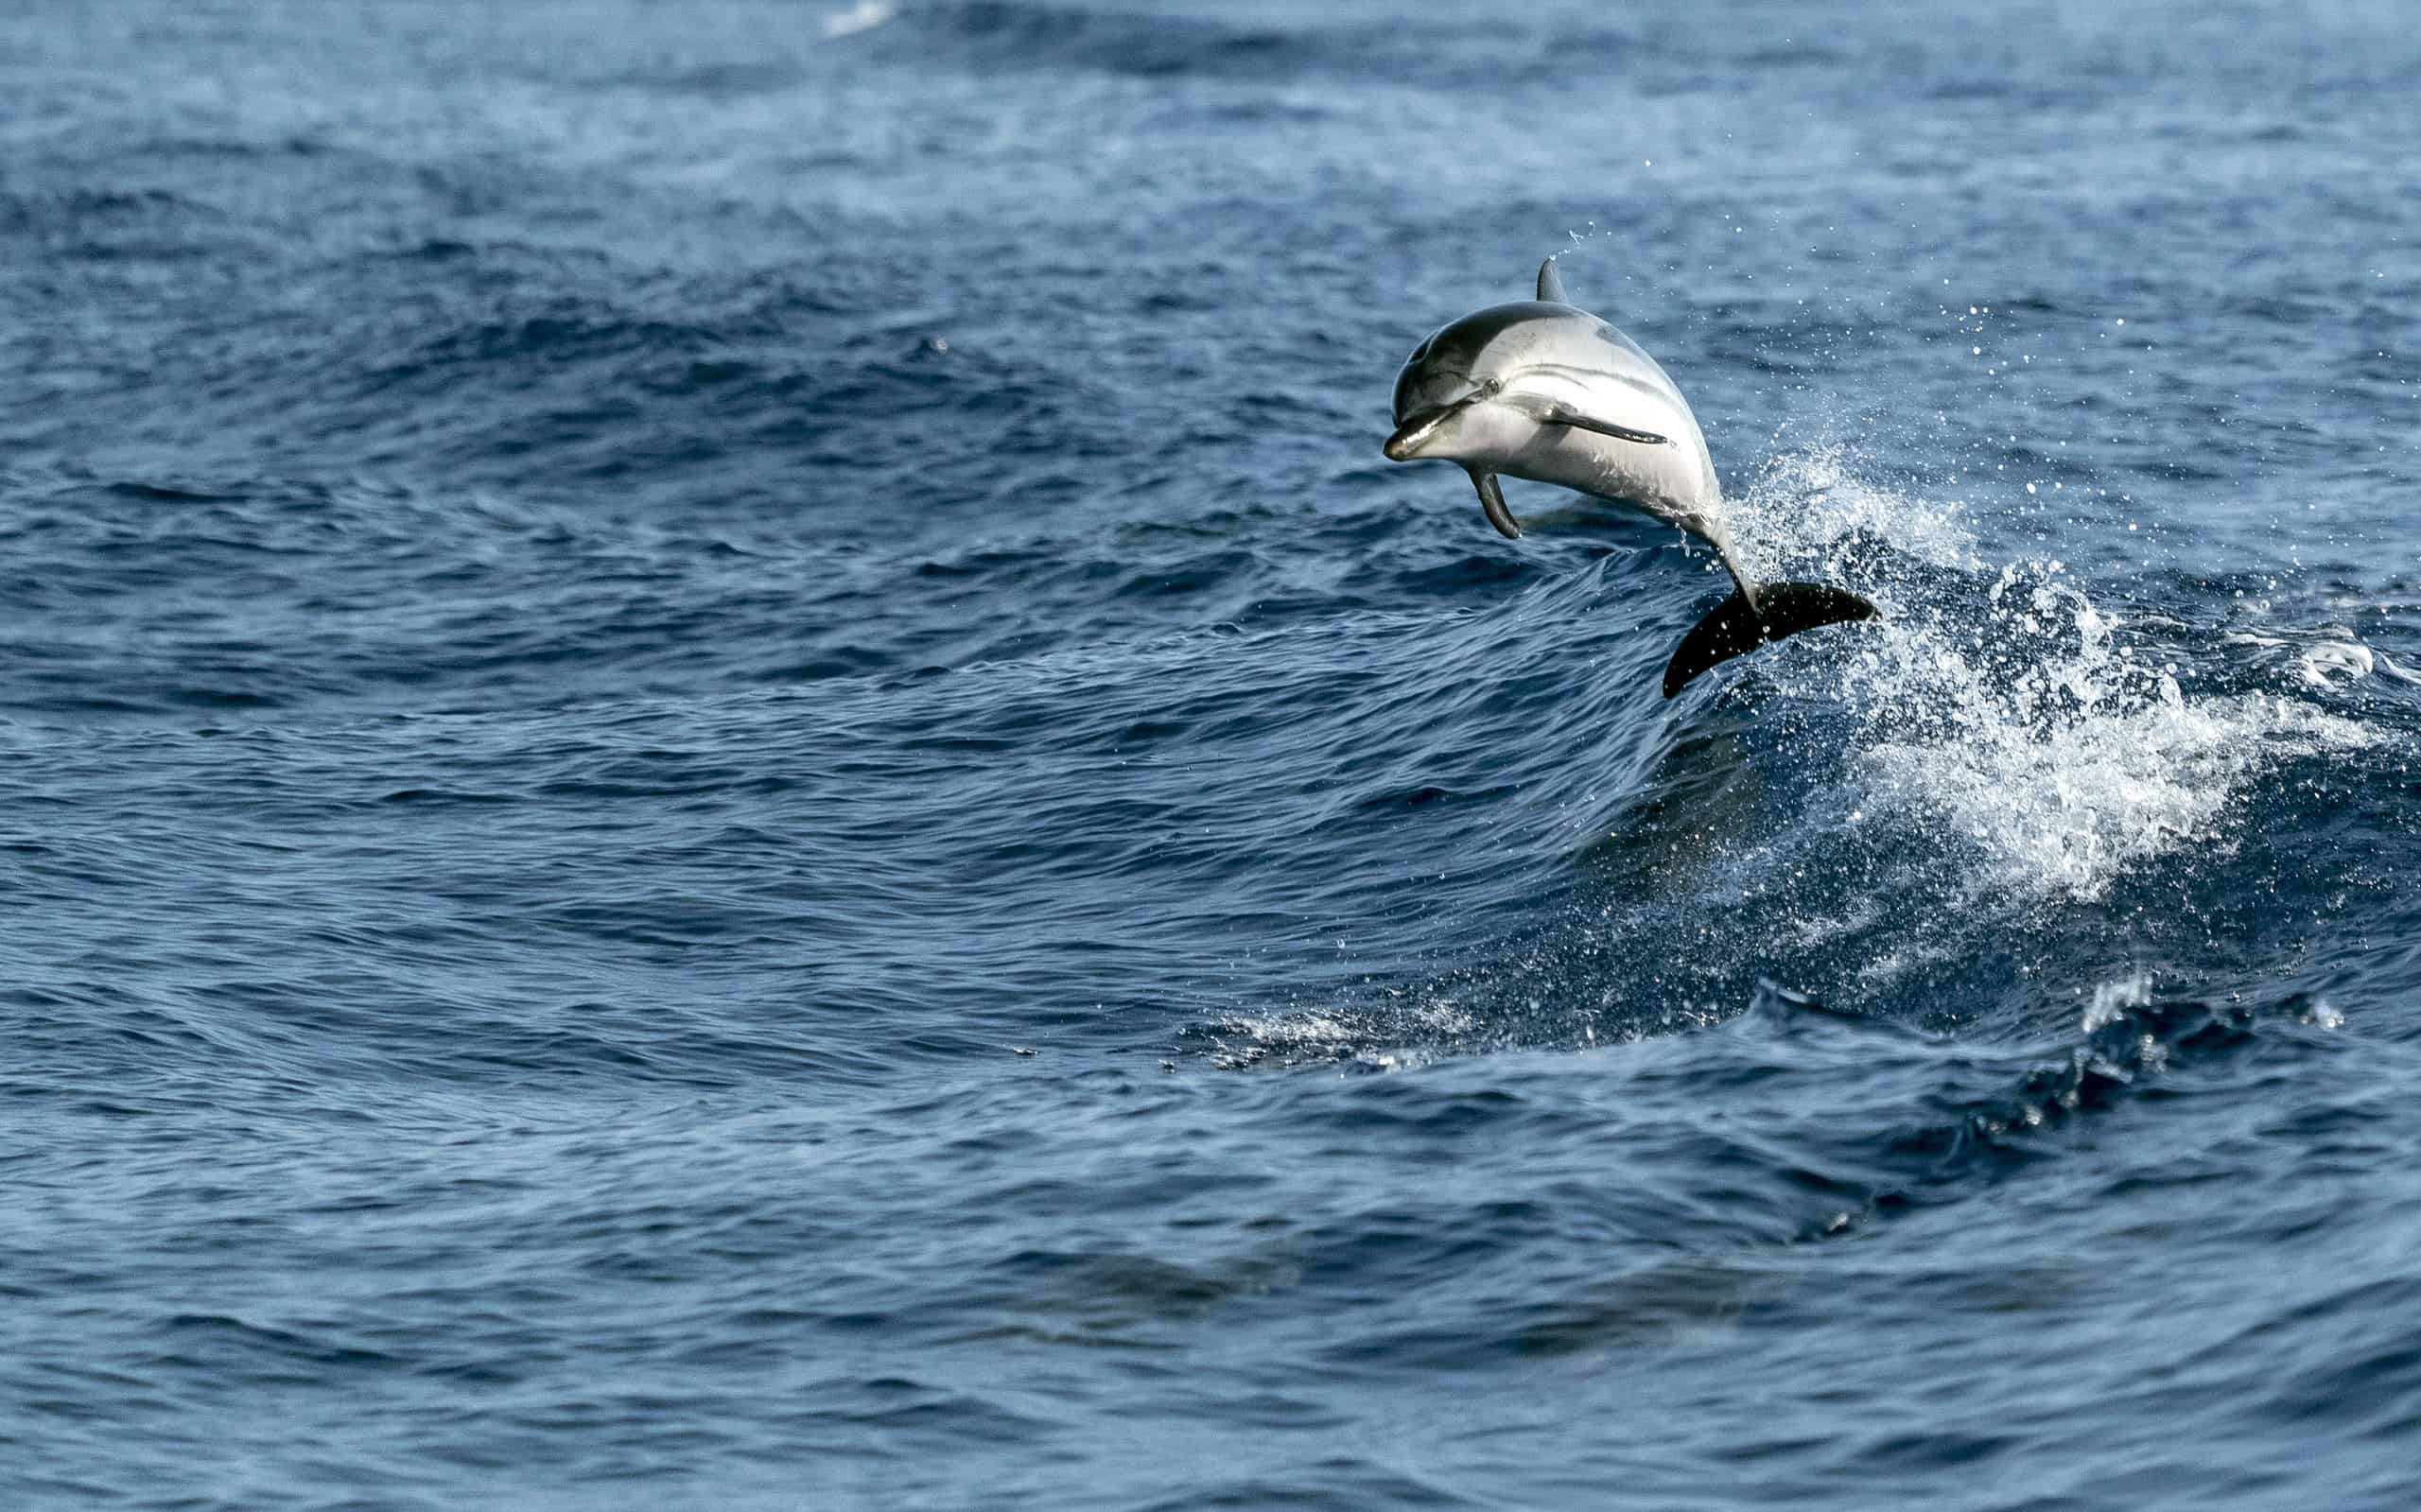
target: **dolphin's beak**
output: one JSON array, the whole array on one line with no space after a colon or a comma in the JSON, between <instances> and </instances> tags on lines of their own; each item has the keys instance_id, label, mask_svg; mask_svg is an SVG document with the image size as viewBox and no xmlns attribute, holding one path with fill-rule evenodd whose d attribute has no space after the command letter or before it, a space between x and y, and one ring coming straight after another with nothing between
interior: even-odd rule
<instances>
[{"instance_id":1,"label":"dolphin's beak","mask_svg":"<svg viewBox=\"0 0 2421 1512\"><path fill-rule=\"evenodd\" d=\"M1477 400L1475 396L1448 405L1420 411L1404 421L1385 443L1384 452L1390 461L1400 461L1417 460L1420 455L1420 448L1444 423Z\"/></svg>"}]
</instances>

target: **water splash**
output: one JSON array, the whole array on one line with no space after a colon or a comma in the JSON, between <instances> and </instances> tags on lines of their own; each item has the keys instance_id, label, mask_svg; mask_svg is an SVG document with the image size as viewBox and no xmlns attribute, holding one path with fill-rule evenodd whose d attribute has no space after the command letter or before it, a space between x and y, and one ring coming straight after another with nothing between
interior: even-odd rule
<instances>
[{"instance_id":1,"label":"water splash","mask_svg":"<svg viewBox=\"0 0 2421 1512\"><path fill-rule=\"evenodd\" d=\"M1910 982L1960 981L2014 922L2031 938L2101 937L2089 909L2125 882L2225 864L2248 831L2260 784L2292 764L2382 745L2390 735L2315 700L2287 672L2231 656L2226 604L2099 599L2063 560L2028 557L1987 567L1960 509L1857 476L1849 452L1836 447L1775 459L1743 505L1769 512L1758 545L1784 571L1848 585L1882 606L1881 621L1795 640L1745 660L1711 704L1671 704L1683 737L1749 715L1739 739L1684 739L1611 810L1593 815L1592 879L1544 934L1376 1002L1322 999L1289 1014L1228 1020L1210 1051L1215 1065L1358 1062L1384 1067L1513 1044L1569 1047L1708 1028L1736 1014L1747 982L1778 974L1855 1005L1892 998ZM1404 1005L1453 998L1453 1021Z\"/></svg>"},{"instance_id":2,"label":"water splash","mask_svg":"<svg viewBox=\"0 0 2421 1512\"><path fill-rule=\"evenodd\" d=\"M1956 857L1966 877L1958 904L2097 898L2131 868L2187 846L2226 848L2231 807L2259 776L2299 757L2376 745L2378 732L2293 696L2186 691L2198 673L2186 650L2163 650L2186 625L2099 605L2060 559L2028 558L2003 564L1978 594L1977 581L1989 571L1959 508L1860 478L1846 448L1832 446L1771 459L1738 503L1771 570L1843 582L1877 601L1884 615L1825 658L1775 658L1759 669L1785 692L1847 721L1838 809L1820 817L1837 830L1860 822L1892 827L1921 849ZM2311 649L2299 668L2307 686L2365 674L2370 657L2335 644ZM2160 643L2137 632L2158 627Z\"/></svg>"},{"instance_id":3,"label":"water splash","mask_svg":"<svg viewBox=\"0 0 2421 1512\"><path fill-rule=\"evenodd\" d=\"M2186 845L2225 847L2228 809L2255 779L2291 759L2377 744L2377 731L2297 699L2257 693L2187 696L2176 660L2154 660L2127 643L2120 617L2097 606L2056 561L2007 565L1989 591L1981 625L1922 610L1885 626L1838 680L1838 693L1863 727L1852 778L1863 808L1969 849L1976 863L1971 896L1994 894L2097 898L2127 869Z\"/></svg>"},{"instance_id":4,"label":"water splash","mask_svg":"<svg viewBox=\"0 0 2421 1512\"><path fill-rule=\"evenodd\" d=\"M1836 577L1850 567L1850 557L1864 542L1888 541L1895 551L1933 567L1975 572L1987 570L1962 502L1919 497L1861 477L1856 456L1847 444L1836 443L1769 456L1742 490L1725 499L1735 535L1753 567L1772 577L1798 575L1828 568Z\"/></svg>"},{"instance_id":5,"label":"water splash","mask_svg":"<svg viewBox=\"0 0 2421 1512\"><path fill-rule=\"evenodd\" d=\"M2151 977L2149 972L2139 969L2124 977L2096 984L2081 1019L2081 1028L2087 1034L2096 1034L2117 1020L2129 1011L2144 1007L2151 1002Z\"/></svg>"}]
</instances>

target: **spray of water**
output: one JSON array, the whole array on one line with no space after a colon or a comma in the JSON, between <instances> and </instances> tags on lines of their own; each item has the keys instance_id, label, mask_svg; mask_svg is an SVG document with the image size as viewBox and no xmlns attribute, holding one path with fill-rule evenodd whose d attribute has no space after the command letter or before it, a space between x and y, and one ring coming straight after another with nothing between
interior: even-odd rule
<instances>
[{"instance_id":1,"label":"spray of water","mask_svg":"<svg viewBox=\"0 0 2421 1512\"><path fill-rule=\"evenodd\" d=\"M1961 904L2098 897L2130 868L2185 846L2225 847L2228 815L2248 786L2290 759L2376 744L2377 731L2298 697L2259 693L2189 693L2190 667L2131 635L2125 616L2098 604L2061 560L2026 557L1991 569L1955 507L1931 504L1859 479L1838 449L1776 460L1738 505L1777 571L1827 573L1876 600L1885 617L1832 659L1777 668L1786 697L1819 700L1849 727L1838 821L1888 825L1958 853L1971 881ZM2332 647L2323 687L2359 675L2369 656Z\"/></svg>"},{"instance_id":2,"label":"spray of water","mask_svg":"<svg viewBox=\"0 0 2421 1512\"><path fill-rule=\"evenodd\" d=\"M2345 688L2371 673L2373 654L2333 625L2298 639L2292 667L2253 691L2227 653L2226 610L2104 601L2060 559L1995 553L1960 506L1872 481L1843 447L1778 455L1731 502L1736 532L1761 574L1844 584L1879 604L1881 620L1797 639L1738 662L1712 693L1668 706L1667 718L1697 722L1746 702L1750 715L1739 739L1677 745L1675 761L1748 761L1725 814L1665 815L1654 836L1608 835L1620 860L1545 939L1410 989L1408 999L1227 1021L1215 1047L1224 1065L1348 1059L1392 1069L1444 1048L1507 1042L1581 1044L1701 1028L1739 1010L1741 983L1772 973L1811 981L1841 1006L1903 995L1911 982L1958 979L1981 950L2008 950L2135 876L2226 863L2259 785L2292 763L2366 749L2392 738L2341 710ZM1610 823L1636 827L1648 810L1623 807Z\"/></svg>"}]
</instances>

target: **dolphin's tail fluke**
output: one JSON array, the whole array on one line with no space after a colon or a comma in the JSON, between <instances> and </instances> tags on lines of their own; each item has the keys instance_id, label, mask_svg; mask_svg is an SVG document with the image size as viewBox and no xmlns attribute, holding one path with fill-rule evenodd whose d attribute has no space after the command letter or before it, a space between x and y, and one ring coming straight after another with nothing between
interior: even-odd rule
<instances>
[{"instance_id":1,"label":"dolphin's tail fluke","mask_svg":"<svg viewBox=\"0 0 2421 1512\"><path fill-rule=\"evenodd\" d=\"M1718 664L1766 644L1818 626L1876 617L1878 610L1865 599L1845 590L1816 583L1778 582L1759 586L1755 608L1739 590L1701 619L1685 636L1668 663L1663 682L1663 697L1671 698L1695 678Z\"/></svg>"}]
</instances>

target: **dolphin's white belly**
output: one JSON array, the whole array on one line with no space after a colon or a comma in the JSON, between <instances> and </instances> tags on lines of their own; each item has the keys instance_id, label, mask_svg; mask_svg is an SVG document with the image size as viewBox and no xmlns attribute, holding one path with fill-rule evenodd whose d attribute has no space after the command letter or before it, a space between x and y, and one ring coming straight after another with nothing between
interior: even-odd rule
<instances>
[{"instance_id":1,"label":"dolphin's white belly","mask_svg":"<svg viewBox=\"0 0 2421 1512\"><path fill-rule=\"evenodd\" d=\"M1510 474L1609 498L1637 503L1687 525L1710 514L1720 495L1711 461L1694 423L1681 435L1669 435L1666 445L1645 445L1564 426L1547 426L1501 468Z\"/></svg>"}]
</instances>

